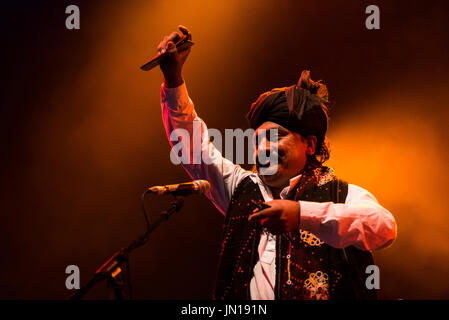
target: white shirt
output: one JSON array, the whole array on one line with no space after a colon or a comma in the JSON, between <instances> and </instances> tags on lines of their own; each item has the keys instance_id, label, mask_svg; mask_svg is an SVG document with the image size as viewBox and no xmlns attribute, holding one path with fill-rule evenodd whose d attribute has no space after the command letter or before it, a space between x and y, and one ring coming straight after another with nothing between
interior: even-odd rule
<instances>
[{"instance_id":1,"label":"white shirt","mask_svg":"<svg viewBox=\"0 0 449 320\"><path fill-rule=\"evenodd\" d=\"M301 210L301 217L300 228L312 233L322 241L335 248L341 248L352 246L362 250L375 250L389 246L396 237L396 223L391 213L380 205L372 194L362 188L352 184L348 184L348 192L345 203L299 201ZM211 185L211 191L206 195L222 214L226 214L230 200L235 189L242 180L249 176L259 187L265 201L271 201L273 197L270 189L260 178L257 174L246 170L224 158L209 140L206 124L197 116L192 102L188 95L185 83L175 88L166 88L162 83L161 90L161 102L163 121L168 138L173 130L180 128L185 129L193 139L193 123L197 121L201 128L201 152L209 164L182 164L193 180L204 179L209 181ZM273 300L276 270L275 261L276 252L275 247L276 237L268 232L262 232L258 248L260 260L256 263L253 277L250 284L251 299L260 300ZM300 176L290 179L290 185L283 189L280 195L284 199L289 190L298 180ZM191 152L190 159L194 156Z\"/></svg>"}]
</instances>

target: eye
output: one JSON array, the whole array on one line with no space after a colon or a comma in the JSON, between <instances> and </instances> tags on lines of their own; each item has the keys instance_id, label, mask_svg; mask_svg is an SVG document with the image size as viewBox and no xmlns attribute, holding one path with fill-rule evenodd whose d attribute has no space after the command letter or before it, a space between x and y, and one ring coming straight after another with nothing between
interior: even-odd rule
<instances>
[{"instance_id":1,"label":"eye","mask_svg":"<svg viewBox=\"0 0 449 320\"><path fill-rule=\"evenodd\" d=\"M260 143L259 142L263 140L264 137L267 141L274 143L276 143L285 136L289 133L284 130L276 128L272 128L274 129L269 129L265 130L263 129L258 132L253 137L253 142L256 147L258 147Z\"/></svg>"},{"instance_id":2,"label":"eye","mask_svg":"<svg viewBox=\"0 0 449 320\"><path fill-rule=\"evenodd\" d=\"M268 138L270 142L277 142L282 139L282 138L288 134L288 132L283 131L285 130L275 129L271 129L270 131L269 129L269 134Z\"/></svg>"},{"instance_id":3,"label":"eye","mask_svg":"<svg viewBox=\"0 0 449 320\"><path fill-rule=\"evenodd\" d=\"M283 129L279 129L278 131L278 135L281 137L286 136L290 133L289 132Z\"/></svg>"}]
</instances>

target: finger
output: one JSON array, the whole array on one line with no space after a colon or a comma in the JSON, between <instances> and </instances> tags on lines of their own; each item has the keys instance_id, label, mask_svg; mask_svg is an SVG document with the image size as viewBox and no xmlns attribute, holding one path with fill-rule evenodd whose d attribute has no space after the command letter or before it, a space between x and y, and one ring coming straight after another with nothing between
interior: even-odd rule
<instances>
[{"instance_id":1,"label":"finger","mask_svg":"<svg viewBox=\"0 0 449 320\"><path fill-rule=\"evenodd\" d=\"M185 26L181 25L178 26L179 29L183 34L188 36L187 40L188 38L188 40L192 40L192 36L190 32Z\"/></svg>"},{"instance_id":2,"label":"finger","mask_svg":"<svg viewBox=\"0 0 449 320\"><path fill-rule=\"evenodd\" d=\"M167 51L171 54L175 53L177 52L177 48L175 44L171 41L170 40L167 44Z\"/></svg>"},{"instance_id":3,"label":"finger","mask_svg":"<svg viewBox=\"0 0 449 320\"><path fill-rule=\"evenodd\" d=\"M271 207L271 206L267 204L272 201L267 202L257 203L257 207L253 210L253 214L254 213L260 210L266 209Z\"/></svg>"},{"instance_id":4,"label":"finger","mask_svg":"<svg viewBox=\"0 0 449 320\"><path fill-rule=\"evenodd\" d=\"M260 210L250 215L248 220L250 221L254 219L258 219L259 218L272 216L275 212L272 208L268 208L266 209Z\"/></svg>"},{"instance_id":5,"label":"finger","mask_svg":"<svg viewBox=\"0 0 449 320\"><path fill-rule=\"evenodd\" d=\"M270 202L266 202L258 203L256 208L253 211L253 213L255 213L261 210L267 209L272 207L271 206L267 204L272 201L268 201Z\"/></svg>"},{"instance_id":6,"label":"finger","mask_svg":"<svg viewBox=\"0 0 449 320\"><path fill-rule=\"evenodd\" d=\"M259 203L258 206L260 210L266 209L271 207L272 206L268 204L272 201L268 201L268 202Z\"/></svg>"},{"instance_id":7,"label":"finger","mask_svg":"<svg viewBox=\"0 0 449 320\"><path fill-rule=\"evenodd\" d=\"M181 39L180 35L176 32L172 32L168 37L167 41L171 41L175 43L177 42Z\"/></svg>"}]
</instances>

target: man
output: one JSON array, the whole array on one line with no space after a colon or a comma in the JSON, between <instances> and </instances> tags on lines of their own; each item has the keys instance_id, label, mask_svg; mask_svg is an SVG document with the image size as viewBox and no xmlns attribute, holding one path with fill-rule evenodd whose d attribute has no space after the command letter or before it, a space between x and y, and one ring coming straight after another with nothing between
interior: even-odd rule
<instances>
[{"instance_id":1,"label":"man","mask_svg":"<svg viewBox=\"0 0 449 320\"><path fill-rule=\"evenodd\" d=\"M248 117L252 128L256 129L256 155L271 151L276 153L278 162L267 164L276 168L269 175L262 169L267 169L264 164L257 163L257 173L245 170L224 158L209 141L206 125L197 115L188 94L182 75L182 67L191 49L178 52L174 43L181 37L174 31L158 45L159 54L169 50L169 56L160 66L165 77L161 88L163 120L168 137L176 129L183 128L193 136L194 122L201 127L201 151L206 160L200 164L188 163L183 165L193 179L207 179L212 186L208 197L226 217L214 298L219 299L365 299L376 298L375 290L368 290L365 284L366 276L366 266L373 264L370 251L391 245L397 235L394 217L377 202L373 195L362 188L345 182L335 177L333 170L322 165L329 155L325 141L328 120L326 106L328 93L323 83L311 81L309 72L303 72L297 85L286 88L275 89L262 95L251 107ZM180 31L191 39L189 31L184 26L179 26ZM275 138L267 137L266 131L275 132Z\"/></svg>"}]
</instances>

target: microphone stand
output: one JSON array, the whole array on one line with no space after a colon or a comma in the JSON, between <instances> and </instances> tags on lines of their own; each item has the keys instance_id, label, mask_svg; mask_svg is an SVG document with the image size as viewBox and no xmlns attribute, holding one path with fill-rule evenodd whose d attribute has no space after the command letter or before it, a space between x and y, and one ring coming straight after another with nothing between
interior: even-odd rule
<instances>
[{"instance_id":1,"label":"microphone stand","mask_svg":"<svg viewBox=\"0 0 449 320\"><path fill-rule=\"evenodd\" d=\"M80 300L87 294L90 289L103 280L107 280L108 287L112 289L114 298L117 300L124 300L123 290L125 286L122 265L125 264L126 272L126 278L128 283L129 295L129 299L132 300L132 291L129 270L129 255L133 250L142 246L147 242L150 234L163 222L168 220L170 216L181 209L184 203L184 197L175 197L173 201L171 201L168 209L162 212L157 220L150 225L146 214L144 206L143 207L144 212L147 223L147 231L133 241L125 248L121 249L115 253L96 271L87 284L75 292L68 300ZM142 203L147 192L142 195Z\"/></svg>"}]
</instances>

